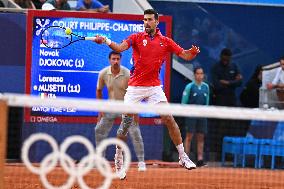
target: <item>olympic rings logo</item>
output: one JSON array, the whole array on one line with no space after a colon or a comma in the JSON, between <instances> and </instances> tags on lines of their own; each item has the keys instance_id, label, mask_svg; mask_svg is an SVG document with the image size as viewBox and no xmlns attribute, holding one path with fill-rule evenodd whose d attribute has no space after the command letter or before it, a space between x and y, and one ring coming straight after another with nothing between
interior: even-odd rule
<instances>
[{"instance_id":1,"label":"olympic rings logo","mask_svg":"<svg viewBox=\"0 0 284 189\"><path fill-rule=\"evenodd\" d=\"M108 139L103 140L100 145L96 149L96 153L92 144L89 140L84 137L77 135L71 136L65 139L62 144L58 146L54 138L47 134L41 133L30 135L30 137L24 142L22 149L22 160L29 170L33 173L39 175L42 182L45 188L50 189L70 189L76 181L77 181L82 189L91 189L85 182L83 178L86 174L90 172L95 166L100 173L105 177L104 183L98 189L107 189L111 186L112 179L119 178L120 174L127 171L129 167L131 160L131 156L130 151L126 144L119 140L114 138ZM110 145L116 145L121 147L124 152L124 164L121 171L117 173L112 171L112 169L109 163L103 156L103 151ZM38 167L33 166L29 158L29 151L32 144L40 140L45 141L49 143L52 149L52 152L45 156L40 163L40 166ZM47 179L47 174L53 170L57 166L58 160L64 171L65 171L69 174L69 178L63 185L59 186L55 186L50 183ZM81 159L80 163L76 166L75 162L66 152L69 146L74 143L81 143L87 148L88 154Z\"/></svg>"}]
</instances>

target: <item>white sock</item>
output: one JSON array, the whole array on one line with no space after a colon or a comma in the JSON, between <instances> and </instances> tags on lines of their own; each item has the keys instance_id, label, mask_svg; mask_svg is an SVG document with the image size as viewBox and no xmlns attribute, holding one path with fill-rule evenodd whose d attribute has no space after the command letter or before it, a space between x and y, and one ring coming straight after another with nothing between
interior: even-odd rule
<instances>
[{"instance_id":1,"label":"white sock","mask_svg":"<svg viewBox=\"0 0 284 189\"><path fill-rule=\"evenodd\" d=\"M180 157L181 156L186 152L184 152L184 148L183 143L180 144L176 146L176 147L178 151Z\"/></svg>"}]
</instances>

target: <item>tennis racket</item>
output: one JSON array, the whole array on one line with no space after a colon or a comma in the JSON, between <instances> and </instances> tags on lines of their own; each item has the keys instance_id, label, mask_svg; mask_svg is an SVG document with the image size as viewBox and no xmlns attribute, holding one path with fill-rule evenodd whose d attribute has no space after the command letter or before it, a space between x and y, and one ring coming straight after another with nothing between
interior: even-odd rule
<instances>
[{"instance_id":1,"label":"tennis racket","mask_svg":"<svg viewBox=\"0 0 284 189\"><path fill-rule=\"evenodd\" d=\"M50 26L48 27L42 31L41 36L41 43L45 45L47 47L53 49L61 49L66 47L73 43L83 40L92 40L92 41L96 39L96 37L88 37L80 36L71 32L73 31L69 28L67 28L59 26Z\"/></svg>"}]
</instances>

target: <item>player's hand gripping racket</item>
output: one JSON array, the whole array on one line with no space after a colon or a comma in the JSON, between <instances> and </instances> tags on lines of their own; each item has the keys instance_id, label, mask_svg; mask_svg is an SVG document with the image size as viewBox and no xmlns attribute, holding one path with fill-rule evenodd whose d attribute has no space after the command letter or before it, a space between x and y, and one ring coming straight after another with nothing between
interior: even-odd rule
<instances>
[{"instance_id":1,"label":"player's hand gripping racket","mask_svg":"<svg viewBox=\"0 0 284 189\"><path fill-rule=\"evenodd\" d=\"M61 49L68 46L69 45L78 41L85 40L90 40L95 41L96 39L96 37L86 37L80 36L76 34L72 33L72 31L70 28L66 28L59 26L50 26L41 32L41 41L46 47L54 49Z\"/></svg>"}]
</instances>

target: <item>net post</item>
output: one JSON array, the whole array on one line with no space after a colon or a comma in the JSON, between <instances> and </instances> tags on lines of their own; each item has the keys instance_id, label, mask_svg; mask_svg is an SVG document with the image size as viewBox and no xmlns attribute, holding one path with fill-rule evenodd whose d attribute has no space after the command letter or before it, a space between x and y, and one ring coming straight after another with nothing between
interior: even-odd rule
<instances>
[{"instance_id":1,"label":"net post","mask_svg":"<svg viewBox=\"0 0 284 189\"><path fill-rule=\"evenodd\" d=\"M8 106L6 101L0 99L0 189L4 189L4 172L6 156L6 152L7 128L8 109Z\"/></svg>"}]
</instances>

